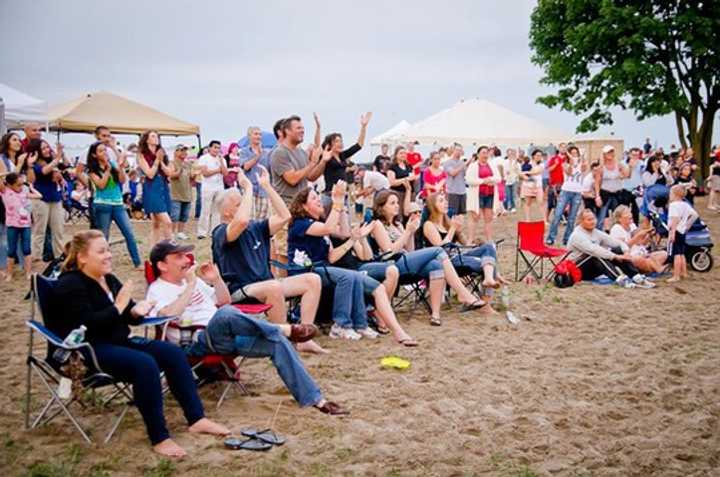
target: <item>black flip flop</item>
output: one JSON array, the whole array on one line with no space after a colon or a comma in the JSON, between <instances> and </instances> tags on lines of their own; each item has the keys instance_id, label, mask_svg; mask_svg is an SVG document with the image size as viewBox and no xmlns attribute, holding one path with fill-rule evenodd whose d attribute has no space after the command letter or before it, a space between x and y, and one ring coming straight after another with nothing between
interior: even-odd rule
<instances>
[{"instance_id":1,"label":"black flip flop","mask_svg":"<svg viewBox=\"0 0 720 477\"><path fill-rule=\"evenodd\" d=\"M266 451L272 448L272 445L259 439L253 438L243 440L233 437L224 440L225 447L232 450Z\"/></svg>"},{"instance_id":2,"label":"black flip flop","mask_svg":"<svg viewBox=\"0 0 720 477\"><path fill-rule=\"evenodd\" d=\"M240 431L243 436L254 438L269 444L278 446L282 445L286 442L286 438L277 434L270 429L258 430L254 428L247 428Z\"/></svg>"},{"instance_id":3,"label":"black flip flop","mask_svg":"<svg viewBox=\"0 0 720 477\"><path fill-rule=\"evenodd\" d=\"M482 300L479 299L477 300L471 304L463 304L460 310L461 313L463 313L475 310L483 307L487 305L487 303Z\"/></svg>"}]
</instances>

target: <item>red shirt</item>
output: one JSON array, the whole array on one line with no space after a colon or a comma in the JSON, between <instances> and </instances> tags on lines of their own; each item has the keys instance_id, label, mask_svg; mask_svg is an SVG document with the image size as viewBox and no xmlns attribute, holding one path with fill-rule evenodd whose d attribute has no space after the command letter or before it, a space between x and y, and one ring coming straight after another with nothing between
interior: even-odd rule
<instances>
[{"instance_id":1,"label":"red shirt","mask_svg":"<svg viewBox=\"0 0 720 477\"><path fill-rule=\"evenodd\" d=\"M494 176L492 170L489 164L478 164L478 175L480 179L483 179ZM486 184L481 184L479 187L479 196L492 196L494 193L494 185Z\"/></svg>"},{"instance_id":2,"label":"red shirt","mask_svg":"<svg viewBox=\"0 0 720 477\"><path fill-rule=\"evenodd\" d=\"M565 155L557 154L551 158L548 162L547 166L549 171L549 185L562 185L564 181L564 176L563 169L562 165L565 160ZM558 165L552 170L550 170L554 164Z\"/></svg>"},{"instance_id":3,"label":"red shirt","mask_svg":"<svg viewBox=\"0 0 720 477\"><path fill-rule=\"evenodd\" d=\"M418 164L422 162L422 157L419 153L414 151L412 152L408 151L407 154L407 158L406 160L409 165L413 167Z\"/></svg>"},{"instance_id":4,"label":"red shirt","mask_svg":"<svg viewBox=\"0 0 720 477\"><path fill-rule=\"evenodd\" d=\"M438 175L433 174L432 170L429 166L423 173L423 180L424 188L421 192L421 197L425 198L430 193L428 190L428 186L432 186L439 183L447 178L447 173L442 169ZM435 188L434 192L445 192L446 184L444 184L442 189L443 190L439 191Z\"/></svg>"}]
</instances>

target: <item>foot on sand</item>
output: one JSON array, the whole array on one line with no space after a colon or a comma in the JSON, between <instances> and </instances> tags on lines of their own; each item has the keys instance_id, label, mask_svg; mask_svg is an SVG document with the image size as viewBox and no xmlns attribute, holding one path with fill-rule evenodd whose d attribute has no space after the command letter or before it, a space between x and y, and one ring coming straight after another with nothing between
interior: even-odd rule
<instances>
[{"instance_id":1,"label":"foot on sand","mask_svg":"<svg viewBox=\"0 0 720 477\"><path fill-rule=\"evenodd\" d=\"M172 458L181 458L186 456L187 452L181 447L169 438L153 446L153 451L161 455Z\"/></svg>"},{"instance_id":2,"label":"foot on sand","mask_svg":"<svg viewBox=\"0 0 720 477\"><path fill-rule=\"evenodd\" d=\"M317 354L329 354L330 352L322 347L313 340L311 340L301 343L297 343L296 346L297 351L301 352L305 352Z\"/></svg>"},{"instance_id":3,"label":"foot on sand","mask_svg":"<svg viewBox=\"0 0 720 477\"><path fill-rule=\"evenodd\" d=\"M201 433L219 435L226 435L230 434L230 430L224 426L220 424L214 422L206 418L202 418L189 427L189 432L196 433Z\"/></svg>"}]
</instances>

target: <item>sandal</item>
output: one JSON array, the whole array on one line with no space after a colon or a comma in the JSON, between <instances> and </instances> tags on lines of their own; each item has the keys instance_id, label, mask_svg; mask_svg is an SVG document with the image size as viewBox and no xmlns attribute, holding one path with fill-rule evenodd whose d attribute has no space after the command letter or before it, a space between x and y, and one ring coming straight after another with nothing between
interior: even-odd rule
<instances>
[{"instance_id":1,"label":"sandal","mask_svg":"<svg viewBox=\"0 0 720 477\"><path fill-rule=\"evenodd\" d=\"M379 334L384 335L390 334L391 332L392 331L388 328L384 326L378 324L376 328L376 330Z\"/></svg>"},{"instance_id":2,"label":"sandal","mask_svg":"<svg viewBox=\"0 0 720 477\"><path fill-rule=\"evenodd\" d=\"M246 440L241 440L232 436L224 441L225 447L232 450L267 451L273 447L271 444L255 438L251 438Z\"/></svg>"},{"instance_id":3,"label":"sandal","mask_svg":"<svg viewBox=\"0 0 720 477\"><path fill-rule=\"evenodd\" d=\"M416 347L420 344L417 341L412 338L406 338L404 339L398 340L397 343L403 346L408 347Z\"/></svg>"},{"instance_id":4,"label":"sandal","mask_svg":"<svg viewBox=\"0 0 720 477\"><path fill-rule=\"evenodd\" d=\"M483 307L488 304L484 301L480 299L477 300L471 304L463 304L460 310L461 313L463 313L475 310Z\"/></svg>"},{"instance_id":5,"label":"sandal","mask_svg":"<svg viewBox=\"0 0 720 477\"><path fill-rule=\"evenodd\" d=\"M430 319L430 324L433 326L441 326L442 324L441 318L439 317L431 316Z\"/></svg>"},{"instance_id":6,"label":"sandal","mask_svg":"<svg viewBox=\"0 0 720 477\"><path fill-rule=\"evenodd\" d=\"M286 438L277 434L269 429L259 430L255 428L242 429L241 433L243 436L248 437L254 438L273 445L282 445L286 442Z\"/></svg>"}]
</instances>

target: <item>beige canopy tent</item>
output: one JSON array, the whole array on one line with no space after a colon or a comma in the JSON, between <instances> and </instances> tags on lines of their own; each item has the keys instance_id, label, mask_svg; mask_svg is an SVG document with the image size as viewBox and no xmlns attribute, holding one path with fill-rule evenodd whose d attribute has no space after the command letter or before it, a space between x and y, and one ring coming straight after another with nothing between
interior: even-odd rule
<instances>
[{"instance_id":1,"label":"beige canopy tent","mask_svg":"<svg viewBox=\"0 0 720 477\"><path fill-rule=\"evenodd\" d=\"M59 132L85 132L92 133L98 125L107 126L112 132L119 134L140 134L147 130L155 130L162 135L194 135L199 137L200 130L199 126L180 120L149 107L108 92L98 92L86 94L77 99L49 107L48 115L50 128Z\"/></svg>"},{"instance_id":2,"label":"beige canopy tent","mask_svg":"<svg viewBox=\"0 0 720 477\"><path fill-rule=\"evenodd\" d=\"M576 136L571 139L571 143L578 147L583 157L587 158L591 161L599 161L602 157L602 148L606 145L610 145L614 147L617 158L622 158L624 151L624 142L623 138L613 137Z\"/></svg>"}]
</instances>

